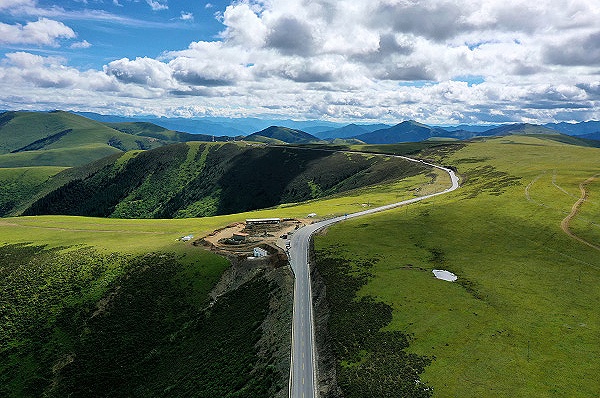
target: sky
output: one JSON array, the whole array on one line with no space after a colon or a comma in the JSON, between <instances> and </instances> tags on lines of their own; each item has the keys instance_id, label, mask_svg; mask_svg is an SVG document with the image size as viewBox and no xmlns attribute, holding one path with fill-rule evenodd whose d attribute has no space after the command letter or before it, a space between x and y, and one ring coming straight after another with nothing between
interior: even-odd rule
<instances>
[{"instance_id":1,"label":"sky","mask_svg":"<svg viewBox=\"0 0 600 398\"><path fill-rule=\"evenodd\" d=\"M69 110L128 116L149 115L172 117L251 117L323 120L343 122L398 122L411 119L431 124L530 122L535 123L600 120L600 2L596 0L223 0L145 0L0 0L0 110Z\"/></svg>"}]
</instances>

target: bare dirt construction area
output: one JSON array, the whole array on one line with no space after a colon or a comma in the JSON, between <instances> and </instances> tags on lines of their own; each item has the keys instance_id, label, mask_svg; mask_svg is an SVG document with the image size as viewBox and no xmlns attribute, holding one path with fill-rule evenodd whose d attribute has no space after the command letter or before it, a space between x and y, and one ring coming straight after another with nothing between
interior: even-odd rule
<instances>
[{"instance_id":1,"label":"bare dirt construction area","mask_svg":"<svg viewBox=\"0 0 600 398\"><path fill-rule=\"evenodd\" d=\"M286 248L290 234L313 220L293 219L269 219L277 222L267 223L238 222L216 230L204 237L195 240L192 244L196 246L201 246L228 258L231 264L230 268L226 270L221 279L210 294L211 300L216 301L221 295L238 287L261 274L270 274L276 271L285 271L284 274L291 278L291 270L285 267L288 263ZM255 248L259 248L260 256L256 257ZM293 287L292 281L287 287Z\"/></svg>"},{"instance_id":2,"label":"bare dirt construction area","mask_svg":"<svg viewBox=\"0 0 600 398\"><path fill-rule=\"evenodd\" d=\"M195 245L203 245L214 251L218 252L225 255L244 256L253 256L253 252L254 248L259 247L266 250L270 255L278 252L285 255L285 251L286 245L291 234L297 229L312 222L314 220L302 219L284 219L276 223L252 223L240 222L231 224L223 228L214 231L208 235L194 242Z\"/></svg>"}]
</instances>

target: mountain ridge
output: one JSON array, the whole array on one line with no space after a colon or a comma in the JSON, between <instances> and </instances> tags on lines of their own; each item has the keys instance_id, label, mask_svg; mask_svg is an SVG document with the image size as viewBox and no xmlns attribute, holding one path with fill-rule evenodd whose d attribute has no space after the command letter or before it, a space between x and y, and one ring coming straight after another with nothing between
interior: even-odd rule
<instances>
[{"instance_id":1,"label":"mountain ridge","mask_svg":"<svg viewBox=\"0 0 600 398\"><path fill-rule=\"evenodd\" d=\"M402 160L325 151L308 151L292 147L249 146L237 143L209 143L194 142L174 144L145 151L130 152L101 159L93 164L65 170L51 179L34 202L24 206L23 215L55 214L123 218L173 218L200 217L236 213L270 207L279 204L304 201L401 178L421 172L425 166L410 164Z\"/></svg>"},{"instance_id":2,"label":"mountain ridge","mask_svg":"<svg viewBox=\"0 0 600 398\"><path fill-rule=\"evenodd\" d=\"M270 127L244 137L245 140L269 143L290 143L294 144L301 143L308 143L320 141L318 138L304 131L281 126L270 126ZM276 140L278 142L272 142L272 140Z\"/></svg>"}]
</instances>

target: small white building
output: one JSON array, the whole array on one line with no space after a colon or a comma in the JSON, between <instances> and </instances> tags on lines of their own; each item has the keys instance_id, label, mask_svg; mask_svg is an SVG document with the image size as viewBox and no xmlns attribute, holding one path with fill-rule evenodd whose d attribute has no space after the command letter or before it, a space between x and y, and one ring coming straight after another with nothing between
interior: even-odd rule
<instances>
[{"instance_id":1,"label":"small white building","mask_svg":"<svg viewBox=\"0 0 600 398\"><path fill-rule=\"evenodd\" d=\"M268 256L268 252L266 250L259 247L255 247L253 250L254 257L264 257Z\"/></svg>"}]
</instances>

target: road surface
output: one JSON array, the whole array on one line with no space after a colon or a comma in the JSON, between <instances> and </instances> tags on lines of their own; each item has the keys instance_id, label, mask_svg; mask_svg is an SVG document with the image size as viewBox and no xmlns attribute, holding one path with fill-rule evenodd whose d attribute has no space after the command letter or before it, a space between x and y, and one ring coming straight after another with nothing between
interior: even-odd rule
<instances>
[{"instance_id":1,"label":"road surface","mask_svg":"<svg viewBox=\"0 0 600 398\"><path fill-rule=\"evenodd\" d=\"M318 397L316 374L316 362L314 338L312 300L310 277L310 269L308 264L310 239L315 232L327 226L341 221L391 209L397 207L410 204L453 191L459 187L458 178L452 170L429 163L402 156L387 155L426 165L443 170L448 173L451 179L451 187L440 192L416 198L326 220L300 228L291 235L291 246L289 252L290 264L295 276L292 333L292 348L289 387L290 398L313 398Z\"/></svg>"}]
</instances>

